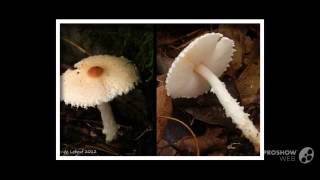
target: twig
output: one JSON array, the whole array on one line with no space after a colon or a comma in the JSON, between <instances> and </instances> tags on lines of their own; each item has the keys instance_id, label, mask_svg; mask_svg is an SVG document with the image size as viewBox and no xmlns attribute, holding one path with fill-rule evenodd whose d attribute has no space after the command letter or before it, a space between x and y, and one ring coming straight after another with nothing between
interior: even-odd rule
<instances>
[{"instance_id":1,"label":"twig","mask_svg":"<svg viewBox=\"0 0 320 180\"><path fill-rule=\"evenodd\" d=\"M85 124L89 127L93 129L97 129L97 128L92 126L92 125L87 122ZM101 129L102 129L102 128L101 127Z\"/></svg>"},{"instance_id":2,"label":"twig","mask_svg":"<svg viewBox=\"0 0 320 180\"><path fill-rule=\"evenodd\" d=\"M193 31L185 35L179 37L168 42L162 43L158 45L161 46L171 44L183 39L186 37L192 36L192 35L196 34L202 30L203 29L200 29Z\"/></svg>"},{"instance_id":3,"label":"twig","mask_svg":"<svg viewBox=\"0 0 320 180\"><path fill-rule=\"evenodd\" d=\"M115 152L110 149L106 149L99 147L89 145L85 145L85 148L91 148L99 150L105 152L109 154L115 155L119 155L119 154Z\"/></svg>"},{"instance_id":4,"label":"twig","mask_svg":"<svg viewBox=\"0 0 320 180\"><path fill-rule=\"evenodd\" d=\"M62 38L63 40L72 45L82 52L83 53L89 56L91 56L91 53L90 53L83 48L78 45L72 41L66 38Z\"/></svg>"},{"instance_id":5,"label":"twig","mask_svg":"<svg viewBox=\"0 0 320 180\"><path fill-rule=\"evenodd\" d=\"M98 129L98 130L102 130L102 128L100 127L94 127L90 124L88 123L93 123L99 126L100 126L102 125L98 122L94 120L84 119L70 118L71 117L66 118L64 117L65 120L70 121L77 121L81 122L81 121L85 122L85 124L91 128ZM133 128L131 126L127 126L119 124L120 128L126 129L129 130Z\"/></svg>"},{"instance_id":6,"label":"twig","mask_svg":"<svg viewBox=\"0 0 320 180\"><path fill-rule=\"evenodd\" d=\"M173 45L170 45L167 47L172 48L177 51L179 50L179 48Z\"/></svg>"},{"instance_id":7,"label":"twig","mask_svg":"<svg viewBox=\"0 0 320 180\"><path fill-rule=\"evenodd\" d=\"M132 128L133 127L129 126L118 124L120 127L121 128L128 130L131 130Z\"/></svg>"},{"instance_id":8,"label":"twig","mask_svg":"<svg viewBox=\"0 0 320 180\"><path fill-rule=\"evenodd\" d=\"M192 126L194 122L195 118L196 117L193 117L190 123L190 126Z\"/></svg>"},{"instance_id":9,"label":"twig","mask_svg":"<svg viewBox=\"0 0 320 180\"><path fill-rule=\"evenodd\" d=\"M141 134L134 139L136 141L137 141L145 134L148 132L152 131L152 128L151 127L147 127L142 133L139 133Z\"/></svg>"},{"instance_id":10,"label":"twig","mask_svg":"<svg viewBox=\"0 0 320 180\"><path fill-rule=\"evenodd\" d=\"M191 39L183 43L178 46L177 47L173 45L169 45L169 47L175 49L176 50L180 50L184 48L191 43L194 39Z\"/></svg>"},{"instance_id":11,"label":"twig","mask_svg":"<svg viewBox=\"0 0 320 180\"><path fill-rule=\"evenodd\" d=\"M182 44L175 48L177 49L179 49L177 50L181 49L185 47L193 41L195 39L190 39L192 40L186 41L186 42Z\"/></svg>"},{"instance_id":12,"label":"twig","mask_svg":"<svg viewBox=\"0 0 320 180\"><path fill-rule=\"evenodd\" d=\"M231 150L229 149L233 150L237 148L233 146L236 145L240 145L242 143L232 143L228 145L227 148L227 149Z\"/></svg>"},{"instance_id":13,"label":"twig","mask_svg":"<svg viewBox=\"0 0 320 180\"><path fill-rule=\"evenodd\" d=\"M158 82L163 83L164 83L164 81L157 79Z\"/></svg>"}]
</instances>

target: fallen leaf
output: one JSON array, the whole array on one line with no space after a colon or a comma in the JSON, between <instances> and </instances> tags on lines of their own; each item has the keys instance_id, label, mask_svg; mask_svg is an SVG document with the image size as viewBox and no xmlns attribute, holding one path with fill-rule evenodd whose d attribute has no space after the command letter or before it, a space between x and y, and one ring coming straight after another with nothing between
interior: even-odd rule
<instances>
[{"instance_id":1,"label":"fallen leaf","mask_svg":"<svg viewBox=\"0 0 320 180\"><path fill-rule=\"evenodd\" d=\"M248 54L252 52L256 46L256 41L249 37L250 36L245 36L244 38L244 42L245 54Z\"/></svg>"},{"instance_id":2,"label":"fallen leaf","mask_svg":"<svg viewBox=\"0 0 320 180\"><path fill-rule=\"evenodd\" d=\"M173 144L180 140L181 139L185 137L190 135L190 133L186 127L179 123L175 121L167 120L167 123L165 129L164 127L163 135L163 139L165 139L169 144Z\"/></svg>"},{"instance_id":3,"label":"fallen leaf","mask_svg":"<svg viewBox=\"0 0 320 180\"><path fill-rule=\"evenodd\" d=\"M259 53L260 48L259 41L256 39L252 40L250 37L246 36L244 42L244 47L245 51L243 59L243 64L248 65L253 64L251 63L258 64L260 61L260 51Z\"/></svg>"},{"instance_id":4,"label":"fallen leaf","mask_svg":"<svg viewBox=\"0 0 320 180\"><path fill-rule=\"evenodd\" d=\"M159 53L159 52L158 50L157 59L157 73L160 74L166 74L171 66L172 62L173 64L174 58L171 58L163 54Z\"/></svg>"},{"instance_id":5,"label":"fallen leaf","mask_svg":"<svg viewBox=\"0 0 320 180\"><path fill-rule=\"evenodd\" d=\"M168 33L164 32L158 32L157 35L157 42L156 40L157 46L162 46L170 44L177 40L177 38L173 36Z\"/></svg>"},{"instance_id":6,"label":"fallen leaf","mask_svg":"<svg viewBox=\"0 0 320 180\"><path fill-rule=\"evenodd\" d=\"M157 80L158 84L157 87L161 86L165 86L166 74L160 74L162 75L157 75Z\"/></svg>"},{"instance_id":7,"label":"fallen leaf","mask_svg":"<svg viewBox=\"0 0 320 180\"><path fill-rule=\"evenodd\" d=\"M158 87L157 88L157 113L158 117L160 115L167 116L171 115L172 109L172 101L171 99L167 94L166 90L164 86L160 86Z\"/></svg>"},{"instance_id":8,"label":"fallen leaf","mask_svg":"<svg viewBox=\"0 0 320 180\"><path fill-rule=\"evenodd\" d=\"M218 27L217 32L221 33L225 36L229 38L237 41L242 42L242 39L244 35L243 34L245 33L243 33L245 29L243 26L237 25L232 25L226 24L224 25L219 25L219 29Z\"/></svg>"},{"instance_id":9,"label":"fallen leaf","mask_svg":"<svg viewBox=\"0 0 320 180\"><path fill-rule=\"evenodd\" d=\"M172 112L172 102L171 98L167 96L167 94L166 90L164 86L160 86L158 87L157 88L157 116L170 116ZM167 124L167 119L157 117L157 140L159 140L162 136L164 134L164 130Z\"/></svg>"},{"instance_id":10,"label":"fallen leaf","mask_svg":"<svg viewBox=\"0 0 320 180\"><path fill-rule=\"evenodd\" d=\"M260 72L259 66L254 64L250 64L241 74L239 78L238 78L236 82L237 88L239 92L241 99L242 106L243 105L247 105L251 103L253 103L257 101L257 95L259 91L260 87L260 81L259 70Z\"/></svg>"},{"instance_id":11,"label":"fallen leaf","mask_svg":"<svg viewBox=\"0 0 320 180\"><path fill-rule=\"evenodd\" d=\"M233 124L232 121L228 118L226 118L224 110L222 106L211 106L209 107L196 107L186 108L185 111L186 112L188 113L198 120L199 120L206 123L214 125L220 125L229 128L233 128Z\"/></svg>"},{"instance_id":12,"label":"fallen leaf","mask_svg":"<svg viewBox=\"0 0 320 180\"><path fill-rule=\"evenodd\" d=\"M259 104L249 104L245 109L246 112L250 114L250 120L251 118L253 122L257 129L260 130L260 108Z\"/></svg>"},{"instance_id":13,"label":"fallen leaf","mask_svg":"<svg viewBox=\"0 0 320 180\"><path fill-rule=\"evenodd\" d=\"M162 139L157 143L157 155L164 156L172 156L177 155L177 153L176 149L175 149L171 146L168 144L168 142Z\"/></svg>"},{"instance_id":14,"label":"fallen leaf","mask_svg":"<svg viewBox=\"0 0 320 180\"><path fill-rule=\"evenodd\" d=\"M223 128L217 127L208 127L204 135L197 137L198 142L201 155L202 154L206 154L209 152L223 150L225 149L227 140L226 136L223 135ZM180 151L185 151L189 154L195 154L195 146L193 137L188 136L188 137L182 139L178 141L175 145L176 148Z\"/></svg>"},{"instance_id":15,"label":"fallen leaf","mask_svg":"<svg viewBox=\"0 0 320 180\"><path fill-rule=\"evenodd\" d=\"M163 135L164 134L164 130L165 130L167 124L167 120L162 118L157 117L157 141L159 141Z\"/></svg>"}]
</instances>

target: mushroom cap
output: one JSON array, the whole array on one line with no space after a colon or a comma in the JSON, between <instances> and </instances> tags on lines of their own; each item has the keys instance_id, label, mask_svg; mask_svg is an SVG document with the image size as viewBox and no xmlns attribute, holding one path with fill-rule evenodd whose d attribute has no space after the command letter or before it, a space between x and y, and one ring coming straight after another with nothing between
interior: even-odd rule
<instances>
[{"instance_id":1,"label":"mushroom cap","mask_svg":"<svg viewBox=\"0 0 320 180\"><path fill-rule=\"evenodd\" d=\"M72 106L83 107L92 107L100 104L106 102L108 102L115 98L116 96L128 93L132 89L134 88L139 79L137 70L135 66L129 62L126 58L122 57L116 57L108 55L98 55L94 56L91 56L82 60L74 65L75 69L74 70L68 69L61 77L62 84L61 91L61 99L67 104L71 104ZM90 77L90 70L98 68L99 71L94 74ZM100 70L102 67L102 72Z\"/></svg>"},{"instance_id":2,"label":"mushroom cap","mask_svg":"<svg viewBox=\"0 0 320 180\"><path fill-rule=\"evenodd\" d=\"M219 33L207 33L197 38L188 45L175 59L171 66L167 75L166 84L167 94L173 98L177 98L181 97L188 98L196 97L208 91L210 87L209 83L196 72L195 73L194 69L197 65L202 64L209 68L215 75L219 77L227 68L229 63L232 59L233 52L236 51L233 49L234 45L234 41L226 37Z\"/></svg>"}]
</instances>

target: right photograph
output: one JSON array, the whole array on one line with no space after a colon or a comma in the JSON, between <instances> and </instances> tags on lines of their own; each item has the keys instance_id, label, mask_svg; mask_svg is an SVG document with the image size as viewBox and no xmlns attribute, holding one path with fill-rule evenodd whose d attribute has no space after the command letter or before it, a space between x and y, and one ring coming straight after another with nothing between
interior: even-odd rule
<instances>
[{"instance_id":1,"label":"right photograph","mask_svg":"<svg viewBox=\"0 0 320 180\"><path fill-rule=\"evenodd\" d=\"M260 142L260 127L261 111L260 107L261 103L261 67L263 63L260 56L260 24L167 24L160 24L156 27L157 69L157 148L157 156L259 156L261 147Z\"/></svg>"}]
</instances>

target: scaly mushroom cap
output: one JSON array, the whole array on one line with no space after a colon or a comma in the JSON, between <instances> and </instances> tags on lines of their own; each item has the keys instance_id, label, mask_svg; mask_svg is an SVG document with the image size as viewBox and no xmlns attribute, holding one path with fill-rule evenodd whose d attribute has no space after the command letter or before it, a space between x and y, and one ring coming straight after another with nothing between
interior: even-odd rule
<instances>
[{"instance_id":1,"label":"scaly mushroom cap","mask_svg":"<svg viewBox=\"0 0 320 180\"><path fill-rule=\"evenodd\" d=\"M98 55L96 56L91 56L82 60L74 65L75 69L74 70L68 69L61 77L62 84L61 95L61 99L67 104L71 104L72 106L83 107L85 108L95 106L104 102L108 102L117 96L128 93L132 89L139 80L138 76L138 72L135 66L123 57L117 57L106 55Z\"/></svg>"},{"instance_id":2,"label":"scaly mushroom cap","mask_svg":"<svg viewBox=\"0 0 320 180\"><path fill-rule=\"evenodd\" d=\"M201 63L205 65L218 77L225 71L229 63L232 59L234 43L231 39L224 37L219 33L208 33L199 37L193 41L180 53L171 66L167 75L166 84L167 91L168 95L174 98L183 97L187 98L196 97L206 92L210 89L209 83L195 72L194 73L194 68Z\"/></svg>"}]
</instances>

